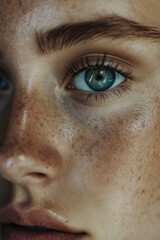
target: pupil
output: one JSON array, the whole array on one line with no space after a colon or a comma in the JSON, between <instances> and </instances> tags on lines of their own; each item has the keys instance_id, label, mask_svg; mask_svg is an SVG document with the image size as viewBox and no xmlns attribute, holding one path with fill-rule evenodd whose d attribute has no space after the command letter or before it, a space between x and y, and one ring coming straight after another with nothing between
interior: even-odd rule
<instances>
[{"instance_id":1,"label":"pupil","mask_svg":"<svg viewBox=\"0 0 160 240\"><path fill-rule=\"evenodd\" d=\"M103 80L105 76L104 72L102 71L100 71L98 72L96 77L98 81Z\"/></svg>"},{"instance_id":2,"label":"pupil","mask_svg":"<svg viewBox=\"0 0 160 240\"><path fill-rule=\"evenodd\" d=\"M97 77L97 80L102 80L103 79L102 75L98 74L100 75L97 75L96 79Z\"/></svg>"}]
</instances>

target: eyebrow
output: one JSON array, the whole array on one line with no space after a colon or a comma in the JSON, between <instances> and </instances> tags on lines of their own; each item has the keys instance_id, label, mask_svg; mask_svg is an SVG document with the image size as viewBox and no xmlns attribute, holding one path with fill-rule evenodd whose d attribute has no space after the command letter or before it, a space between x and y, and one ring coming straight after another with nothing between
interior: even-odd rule
<instances>
[{"instance_id":1,"label":"eyebrow","mask_svg":"<svg viewBox=\"0 0 160 240\"><path fill-rule=\"evenodd\" d=\"M116 39L118 38L131 39L138 39L136 38L148 39L152 41L160 41L160 31L155 27L141 25L141 24L131 20L122 17L116 16L110 16L106 17L102 17L97 19L98 20L91 21L72 23L67 23L56 27L43 33L44 32L39 32L39 33L35 31L36 42L38 47L38 51L41 55L45 55L55 51L62 50L63 48L67 48L77 44L82 44L90 40L95 40L101 37Z\"/></svg>"}]
</instances>

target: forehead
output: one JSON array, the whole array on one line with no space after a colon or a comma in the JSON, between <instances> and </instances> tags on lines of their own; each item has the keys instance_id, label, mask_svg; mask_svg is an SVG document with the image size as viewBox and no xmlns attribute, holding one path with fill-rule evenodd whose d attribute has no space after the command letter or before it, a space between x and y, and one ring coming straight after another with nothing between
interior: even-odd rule
<instances>
[{"instance_id":1,"label":"forehead","mask_svg":"<svg viewBox=\"0 0 160 240\"><path fill-rule=\"evenodd\" d=\"M17 19L28 13L34 13L36 18L36 14L44 12L49 14L51 13L58 16L58 14L65 16L68 12L68 17L75 16L79 12L79 18L81 18L81 15L87 17L91 14L93 17L94 12L101 12L101 14L114 14L114 13L122 15L129 15L125 17L131 17L136 15L137 19L139 17L141 21L145 21L154 25L160 26L159 12L160 8L160 0L147 0L143 1L135 0L123 0L123 4L121 0L89 0L87 1L83 0L79 1L75 0L20 0L0 0L1 8L0 12L0 16L1 20L7 18L8 22L11 19Z\"/></svg>"}]
</instances>

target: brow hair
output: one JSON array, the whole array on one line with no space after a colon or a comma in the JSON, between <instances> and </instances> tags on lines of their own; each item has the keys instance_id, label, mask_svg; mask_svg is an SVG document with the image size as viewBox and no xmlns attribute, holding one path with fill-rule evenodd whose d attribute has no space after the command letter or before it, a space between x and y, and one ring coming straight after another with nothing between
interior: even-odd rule
<instances>
[{"instance_id":1,"label":"brow hair","mask_svg":"<svg viewBox=\"0 0 160 240\"><path fill-rule=\"evenodd\" d=\"M134 21L117 16L112 16L108 17L105 17L92 21L73 23L67 23L56 27L44 33L40 32L36 32L36 41L38 46L38 50L40 54L48 54L54 51L61 50L64 48L70 47L79 43L84 43L88 40L92 40L97 39L101 37L112 38L112 39L123 38L133 39L137 38L148 39L152 41L160 41L160 32L157 28L149 26L144 26Z\"/></svg>"}]
</instances>

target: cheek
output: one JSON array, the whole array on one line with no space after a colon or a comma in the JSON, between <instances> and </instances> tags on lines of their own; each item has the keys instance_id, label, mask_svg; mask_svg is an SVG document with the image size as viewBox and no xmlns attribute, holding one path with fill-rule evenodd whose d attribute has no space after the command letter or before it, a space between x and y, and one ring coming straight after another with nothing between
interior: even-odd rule
<instances>
[{"instance_id":1,"label":"cheek","mask_svg":"<svg viewBox=\"0 0 160 240\"><path fill-rule=\"evenodd\" d=\"M159 139L160 129L159 114L155 102L153 105L146 104L146 106L140 104L136 107L128 109L120 114L116 113L113 118L103 118L104 127L100 129L91 128L87 127L80 130L78 135L74 142L74 148L71 148L73 157L72 161L73 165L72 173L74 176L74 184L82 186L78 189L85 189L83 197L87 202L95 204L94 209L104 217L104 212L106 213L104 221L108 223L112 219L120 223L120 225L124 223L127 229L137 224L139 219L148 221L148 211L155 218L155 210L159 204L160 198L160 179L159 174L160 164L159 160L160 158Z\"/></svg>"},{"instance_id":2,"label":"cheek","mask_svg":"<svg viewBox=\"0 0 160 240\"><path fill-rule=\"evenodd\" d=\"M95 190L99 189L104 190L109 192L111 188L115 188L120 191L124 190L135 189L136 183L138 180L143 178L143 184L150 186L157 181L153 177L159 168L160 164L157 160L160 155L159 145L158 143L159 139L160 125L158 115L159 115L152 106L146 105L146 107L139 106L133 110L128 110L119 114L115 114L114 118L103 118L103 129L89 128L87 127L81 131L81 136L76 139L74 143L74 160L77 168L76 172L82 175L82 179L85 179L85 184L91 185Z\"/></svg>"}]
</instances>

